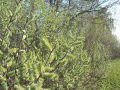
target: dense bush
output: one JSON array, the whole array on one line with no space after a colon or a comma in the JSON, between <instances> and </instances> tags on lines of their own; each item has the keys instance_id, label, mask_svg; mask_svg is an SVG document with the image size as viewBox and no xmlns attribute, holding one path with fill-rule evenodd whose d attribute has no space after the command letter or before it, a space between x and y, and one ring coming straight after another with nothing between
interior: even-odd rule
<instances>
[{"instance_id":1,"label":"dense bush","mask_svg":"<svg viewBox=\"0 0 120 90\"><path fill-rule=\"evenodd\" d=\"M0 89L3 90L31 90L81 90L85 90L89 87L90 90L97 89L101 87L101 80L104 75L105 65L105 61L108 55L107 47L100 41L99 42L100 38L96 39L98 37L100 37L99 33L95 33L96 36L92 38L90 36L93 34L87 34L91 25L89 27L89 21L87 26L82 26L83 19L79 17L73 20L71 18L71 11L56 12L54 7L49 5L42 0L36 0L26 1L22 0L14 2L11 0L0 1L1 12L0 15ZM100 30L95 28L91 31L95 32L94 30ZM86 14L86 18L88 17Z\"/></svg>"},{"instance_id":2,"label":"dense bush","mask_svg":"<svg viewBox=\"0 0 120 90\"><path fill-rule=\"evenodd\" d=\"M48 7L43 3L39 3L40 7L38 8L32 4L34 8L36 8L42 10L42 13L38 12L37 14L34 10L32 13L31 11L33 8L29 11L29 7L25 6L23 2L24 1L19 2L18 6L14 7L17 9L12 9L11 3L15 4L7 0L7 2L1 2L1 4L3 4L5 8L2 8L3 12L1 12L1 25L2 25L0 33L0 39L1 37L0 46L1 50L0 51L0 76L1 88L12 90L17 89L19 90L24 89L29 90L27 89L36 90L41 90L46 88L54 90L54 89L61 90L72 89L77 87L78 82L82 82L85 76L83 75L87 75L89 71L89 58L86 51L84 49L83 51L84 41L84 33L82 30L78 30L74 21L69 27L68 25L69 17L66 17L66 13L62 13L56 16L56 12L52 11L54 9L44 10ZM39 16L38 13L39 13L41 14ZM29 14L26 13L31 13Z\"/></svg>"}]
</instances>

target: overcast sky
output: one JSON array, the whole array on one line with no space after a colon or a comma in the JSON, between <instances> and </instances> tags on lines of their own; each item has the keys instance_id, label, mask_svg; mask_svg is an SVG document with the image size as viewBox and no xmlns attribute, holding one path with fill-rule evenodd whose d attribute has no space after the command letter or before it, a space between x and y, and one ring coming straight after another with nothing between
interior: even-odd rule
<instances>
[{"instance_id":1,"label":"overcast sky","mask_svg":"<svg viewBox=\"0 0 120 90\"><path fill-rule=\"evenodd\" d=\"M118 5L113 6L115 7L110 8L111 14L112 12L112 17L114 20L114 22L115 30L114 35L115 33L120 41L120 5L116 4Z\"/></svg>"},{"instance_id":2,"label":"overcast sky","mask_svg":"<svg viewBox=\"0 0 120 90\"><path fill-rule=\"evenodd\" d=\"M111 8L110 7L108 11L112 13L112 17L114 20L114 27L115 27L113 31L115 32L113 32L117 37L119 41L120 39L120 0L100 0L100 2L108 1L106 3L102 4L103 7L107 5L109 5L114 2L119 1L118 4L113 5Z\"/></svg>"},{"instance_id":3,"label":"overcast sky","mask_svg":"<svg viewBox=\"0 0 120 90\"><path fill-rule=\"evenodd\" d=\"M120 2L119 0L119 4L116 4L111 8L109 10L112 14L112 18L114 19L114 23L115 29L113 33L117 36L118 40L120 40ZM115 1L117 0L109 0L110 2Z\"/></svg>"}]
</instances>

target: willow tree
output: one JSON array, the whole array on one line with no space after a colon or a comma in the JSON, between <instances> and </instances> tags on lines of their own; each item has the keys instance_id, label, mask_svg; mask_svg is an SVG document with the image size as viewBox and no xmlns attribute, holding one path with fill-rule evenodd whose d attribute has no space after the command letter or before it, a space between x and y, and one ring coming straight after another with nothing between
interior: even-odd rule
<instances>
[{"instance_id":1,"label":"willow tree","mask_svg":"<svg viewBox=\"0 0 120 90\"><path fill-rule=\"evenodd\" d=\"M0 1L0 7L1 11L0 16L1 19L0 24L1 25L0 30L1 28L0 35L0 69L0 89L5 90L3 89L10 90L29 90L27 89L34 90L42 90L46 89L59 90L67 90L76 88L78 83L76 82L78 82L82 85L82 81L83 83L85 77L89 72L89 57L86 52L87 51L83 50L85 37L84 39L84 31L78 29L76 19L70 26L69 23L70 17L66 16L69 14L66 11L61 13L60 14L55 11L54 7L51 7L43 1L41 0L25 0L27 1L17 0L14 1L10 0L3 0L5 1Z\"/></svg>"},{"instance_id":2,"label":"willow tree","mask_svg":"<svg viewBox=\"0 0 120 90\"><path fill-rule=\"evenodd\" d=\"M86 21L89 19L95 23L101 21L101 20L105 21L104 18L93 19L94 16L98 16L94 13L101 10L95 7L98 3L95 4L94 8L89 9L90 6L85 8L86 10L82 9L82 11L79 6L79 14L76 8L70 8L72 7L72 2L69 2L71 5L64 8L62 6L67 5L59 4L63 2L62 1L57 4L57 0L51 4L48 3L43 0L5 0L0 2L0 48L0 89L13 90L44 90L46 89L51 90L79 90L79 89L83 90L88 88L93 89L97 89L101 82L103 72L104 68L104 62L107 58L106 59L107 54L107 50L105 46L101 41L100 35L102 31L96 27L100 26ZM82 6L90 3L90 0L84 2ZM94 36L92 39L90 33L95 32ZM102 30L106 30L103 27ZM98 71L102 71L99 74ZM87 14L90 13L90 15ZM99 31L99 33L96 32Z\"/></svg>"}]
</instances>

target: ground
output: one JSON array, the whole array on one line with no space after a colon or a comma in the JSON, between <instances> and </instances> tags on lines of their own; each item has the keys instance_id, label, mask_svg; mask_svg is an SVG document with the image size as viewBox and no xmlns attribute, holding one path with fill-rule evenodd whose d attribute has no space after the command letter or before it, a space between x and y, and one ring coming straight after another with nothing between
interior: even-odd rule
<instances>
[{"instance_id":1,"label":"ground","mask_svg":"<svg viewBox=\"0 0 120 90\"><path fill-rule=\"evenodd\" d=\"M106 78L103 85L104 87L105 88L101 90L120 90L120 59L115 59L117 60L113 60L108 63L106 74Z\"/></svg>"}]
</instances>

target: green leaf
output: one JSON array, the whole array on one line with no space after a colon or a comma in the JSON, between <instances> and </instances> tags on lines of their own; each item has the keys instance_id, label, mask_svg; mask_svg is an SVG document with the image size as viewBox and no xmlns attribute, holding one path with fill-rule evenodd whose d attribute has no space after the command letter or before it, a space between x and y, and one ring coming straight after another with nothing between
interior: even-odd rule
<instances>
[{"instance_id":1,"label":"green leaf","mask_svg":"<svg viewBox=\"0 0 120 90\"><path fill-rule=\"evenodd\" d=\"M46 72L45 71L45 66L43 62L40 62L38 68L41 72L42 73Z\"/></svg>"},{"instance_id":2,"label":"green leaf","mask_svg":"<svg viewBox=\"0 0 120 90\"><path fill-rule=\"evenodd\" d=\"M13 61L11 59L8 63L7 61L7 66L11 66L13 63Z\"/></svg>"},{"instance_id":3,"label":"green leaf","mask_svg":"<svg viewBox=\"0 0 120 90\"><path fill-rule=\"evenodd\" d=\"M43 38L43 41L46 46L51 50L52 50L52 47L47 38Z\"/></svg>"},{"instance_id":4,"label":"green leaf","mask_svg":"<svg viewBox=\"0 0 120 90\"><path fill-rule=\"evenodd\" d=\"M25 90L22 86L18 85L15 85L15 88L18 90Z\"/></svg>"},{"instance_id":5,"label":"green leaf","mask_svg":"<svg viewBox=\"0 0 120 90\"><path fill-rule=\"evenodd\" d=\"M53 61L55 57L54 53L52 53L50 57L49 62L52 62Z\"/></svg>"},{"instance_id":6,"label":"green leaf","mask_svg":"<svg viewBox=\"0 0 120 90\"><path fill-rule=\"evenodd\" d=\"M15 71L12 71L7 73L9 76L14 76L15 75Z\"/></svg>"},{"instance_id":7,"label":"green leaf","mask_svg":"<svg viewBox=\"0 0 120 90\"><path fill-rule=\"evenodd\" d=\"M1 75L0 76L0 80L6 80L6 78Z\"/></svg>"},{"instance_id":8,"label":"green leaf","mask_svg":"<svg viewBox=\"0 0 120 90\"><path fill-rule=\"evenodd\" d=\"M45 72L47 73L44 73L43 77L46 78L50 79L54 79L58 78L58 75L55 73L51 73Z\"/></svg>"},{"instance_id":9,"label":"green leaf","mask_svg":"<svg viewBox=\"0 0 120 90\"><path fill-rule=\"evenodd\" d=\"M37 86L37 84L32 84L30 88L32 89L30 90L36 90Z\"/></svg>"},{"instance_id":10,"label":"green leaf","mask_svg":"<svg viewBox=\"0 0 120 90\"><path fill-rule=\"evenodd\" d=\"M1 86L5 89L3 90L8 90L8 88L7 81L6 83L5 81L1 83Z\"/></svg>"},{"instance_id":11,"label":"green leaf","mask_svg":"<svg viewBox=\"0 0 120 90\"><path fill-rule=\"evenodd\" d=\"M22 6L24 2L24 0L20 2L15 11L15 15L19 12L22 7Z\"/></svg>"},{"instance_id":12,"label":"green leaf","mask_svg":"<svg viewBox=\"0 0 120 90\"><path fill-rule=\"evenodd\" d=\"M4 71L6 71L6 67L5 69L4 67L0 66L0 71L6 72Z\"/></svg>"},{"instance_id":13,"label":"green leaf","mask_svg":"<svg viewBox=\"0 0 120 90\"><path fill-rule=\"evenodd\" d=\"M67 54L67 56L69 56L71 58L75 59L77 57L75 55L71 54Z\"/></svg>"},{"instance_id":14,"label":"green leaf","mask_svg":"<svg viewBox=\"0 0 120 90\"><path fill-rule=\"evenodd\" d=\"M19 48L11 48L13 49L9 49L8 52L11 53L16 53L18 49Z\"/></svg>"},{"instance_id":15,"label":"green leaf","mask_svg":"<svg viewBox=\"0 0 120 90\"><path fill-rule=\"evenodd\" d=\"M3 53L0 49L0 55L3 55Z\"/></svg>"},{"instance_id":16,"label":"green leaf","mask_svg":"<svg viewBox=\"0 0 120 90\"><path fill-rule=\"evenodd\" d=\"M19 83L19 79L16 77L14 81L15 83Z\"/></svg>"},{"instance_id":17,"label":"green leaf","mask_svg":"<svg viewBox=\"0 0 120 90\"><path fill-rule=\"evenodd\" d=\"M54 68L47 66L45 68L46 73L47 72L52 71Z\"/></svg>"}]
</instances>

